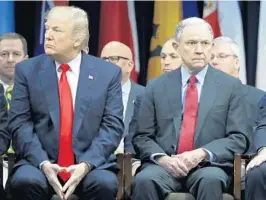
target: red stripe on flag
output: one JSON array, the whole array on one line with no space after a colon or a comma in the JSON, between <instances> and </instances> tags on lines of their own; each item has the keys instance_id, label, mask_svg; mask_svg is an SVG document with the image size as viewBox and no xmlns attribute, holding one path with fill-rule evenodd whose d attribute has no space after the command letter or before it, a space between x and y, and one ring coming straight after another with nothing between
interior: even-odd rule
<instances>
[{"instance_id":1,"label":"red stripe on flag","mask_svg":"<svg viewBox=\"0 0 266 200\"><path fill-rule=\"evenodd\" d=\"M216 9L215 11L211 13L207 16L204 18L212 27L214 34L214 38L221 36L221 32L218 19L218 13Z\"/></svg>"},{"instance_id":2,"label":"red stripe on flag","mask_svg":"<svg viewBox=\"0 0 266 200\"><path fill-rule=\"evenodd\" d=\"M55 6L67 6L68 5L68 1L53 1Z\"/></svg>"},{"instance_id":3,"label":"red stripe on flag","mask_svg":"<svg viewBox=\"0 0 266 200\"><path fill-rule=\"evenodd\" d=\"M134 46L132 34L130 23L128 15L128 8L127 1L111 1L113 2L107 1L102 1L101 4L100 25L99 48L99 56L102 49L108 42L113 41L118 41L125 44L130 47L131 50L133 54L133 59L135 62L134 47ZM132 71L131 75L131 79L136 82L137 80L137 74L134 65L134 69Z\"/></svg>"}]
</instances>

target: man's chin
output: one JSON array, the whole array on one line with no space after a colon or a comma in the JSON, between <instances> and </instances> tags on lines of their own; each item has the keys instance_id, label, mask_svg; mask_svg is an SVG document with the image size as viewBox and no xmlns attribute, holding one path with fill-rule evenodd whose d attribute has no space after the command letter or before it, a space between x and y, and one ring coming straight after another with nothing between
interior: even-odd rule
<instances>
[{"instance_id":1,"label":"man's chin","mask_svg":"<svg viewBox=\"0 0 266 200\"><path fill-rule=\"evenodd\" d=\"M55 51L49 48L45 48L45 54L50 55L54 55L55 53Z\"/></svg>"}]
</instances>

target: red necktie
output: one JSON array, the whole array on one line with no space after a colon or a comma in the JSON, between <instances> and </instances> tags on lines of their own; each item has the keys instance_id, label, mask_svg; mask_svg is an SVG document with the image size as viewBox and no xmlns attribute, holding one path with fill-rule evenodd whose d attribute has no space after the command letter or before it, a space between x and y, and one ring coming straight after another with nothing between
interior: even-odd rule
<instances>
[{"instance_id":1,"label":"red necktie","mask_svg":"<svg viewBox=\"0 0 266 200\"><path fill-rule=\"evenodd\" d=\"M74 154L72 148L72 137L73 115L73 108L71 91L70 86L67 79L66 72L70 69L69 65L65 64L61 64L60 68L62 72L60 79L59 87L60 101L60 135L58 161L58 165L62 167L69 167L69 166L74 164ZM62 172L60 172L59 175L60 176L62 180L66 182L70 177L70 173Z\"/></svg>"},{"instance_id":2,"label":"red necktie","mask_svg":"<svg viewBox=\"0 0 266 200\"><path fill-rule=\"evenodd\" d=\"M196 126L197 119L198 105L198 94L196 86L196 78L195 76L191 76L189 80L189 84L187 88L185 100L185 107L183 115L183 120L180 133L178 148L177 150L177 154L180 154L186 151L190 151L194 149L194 138Z\"/></svg>"}]
</instances>

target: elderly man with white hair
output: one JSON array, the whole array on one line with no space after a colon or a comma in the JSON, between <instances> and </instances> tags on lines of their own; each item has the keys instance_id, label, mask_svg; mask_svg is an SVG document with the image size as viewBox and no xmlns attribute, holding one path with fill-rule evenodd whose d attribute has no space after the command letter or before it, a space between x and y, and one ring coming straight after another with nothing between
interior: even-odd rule
<instances>
[{"instance_id":1,"label":"elderly man with white hair","mask_svg":"<svg viewBox=\"0 0 266 200\"><path fill-rule=\"evenodd\" d=\"M230 38L225 36L221 36L219 37L214 39L213 45L212 48L212 54L210 63L216 68L236 78L239 78L240 66L240 50L238 44ZM249 122L252 127L252 129L255 129L256 125L257 116L259 111L259 102L265 93L265 92L261 90L251 86L244 84L243 83L244 97L246 101L246 108L248 119ZM254 149L250 149L251 151ZM253 133L252 136L254 135Z\"/></svg>"},{"instance_id":2,"label":"elderly man with white hair","mask_svg":"<svg viewBox=\"0 0 266 200\"><path fill-rule=\"evenodd\" d=\"M243 94L241 81L218 70L208 64L211 57L211 50L213 39L213 32L211 27L205 20L193 17L182 21L177 25L176 36L178 50L183 62L180 68L159 77L148 84L141 104L137 121L137 130L133 138L133 144L138 157L140 157L142 164L134 180L132 200L159 200L164 199L171 193L185 191L190 192L198 200L222 200L223 194L228 188L232 179L234 153L245 153L248 148L248 129L245 106L242 100Z\"/></svg>"},{"instance_id":3,"label":"elderly man with white hair","mask_svg":"<svg viewBox=\"0 0 266 200\"><path fill-rule=\"evenodd\" d=\"M13 200L49 200L55 192L61 199L68 199L74 192L82 200L116 200L117 184L116 171L112 171L116 165L112 163L106 164L106 160L117 147L121 139L124 130L123 119L123 109L121 83L121 71L119 67L95 57L90 56L82 52L88 45L89 31L88 18L86 12L79 8L68 6L59 6L51 9L48 14L45 25L45 55L35 57L22 62L16 65L15 76L15 81L10 111L9 129L13 136L13 146L16 153L16 162L9 183L9 190Z\"/></svg>"}]
</instances>

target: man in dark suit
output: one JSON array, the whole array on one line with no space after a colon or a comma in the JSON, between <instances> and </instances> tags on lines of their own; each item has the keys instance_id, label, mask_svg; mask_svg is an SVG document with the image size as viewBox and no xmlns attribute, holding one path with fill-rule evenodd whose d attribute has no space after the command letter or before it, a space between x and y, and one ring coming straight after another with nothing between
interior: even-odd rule
<instances>
[{"instance_id":1,"label":"man in dark suit","mask_svg":"<svg viewBox=\"0 0 266 200\"><path fill-rule=\"evenodd\" d=\"M85 42L89 36L87 14L80 8L64 6L53 8L49 11L45 25L45 54L22 62L16 65L13 95L10 112L9 129L13 135L13 145L17 158L10 181L10 191L13 200L28 199L48 200L55 192L62 199L68 199L71 194L76 193L81 199L111 199L115 200L117 189L117 178L114 172L100 167L105 164L106 160L117 147L124 131L122 118L123 114L121 83L121 70L113 64L104 62L100 59L81 53L82 49L86 46Z\"/></svg>"},{"instance_id":2,"label":"man in dark suit","mask_svg":"<svg viewBox=\"0 0 266 200\"><path fill-rule=\"evenodd\" d=\"M249 163L246 169L246 186L245 190L246 194L245 199L248 200L264 200L266 195L266 187L265 189L266 181L266 175L265 177L266 171L266 95L264 95L261 99L260 103L259 104L259 109L257 125L253 142L254 148L257 154Z\"/></svg>"},{"instance_id":3,"label":"man in dark suit","mask_svg":"<svg viewBox=\"0 0 266 200\"><path fill-rule=\"evenodd\" d=\"M182 62L180 55L178 54L177 47L177 43L174 37L173 37L169 39L163 44L162 49L160 55L160 59L161 63L162 71L163 74L174 70L181 66ZM130 153L134 155L136 154L134 149L132 145L127 144L128 142L132 143L132 138L136 131L138 114L139 114L139 110L143 94L144 93L142 93L137 96L136 95L136 100L134 102L134 110L131 121L130 120L128 131L128 135L125 139L125 151ZM134 172L138 169L136 168L135 167Z\"/></svg>"},{"instance_id":4,"label":"man in dark suit","mask_svg":"<svg viewBox=\"0 0 266 200\"><path fill-rule=\"evenodd\" d=\"M2 84L0 84L0 155L2 155L6 153L10 145L10 142L11 136L7 130L8 120L7 108L7 104L6 99L4 93L4 88ZM0 185L0 199L4 199L5 198L3 184L2 186L3 181L0 177L1 184ZM0 166L0 167L4 167L2 166ZM1 57L0 59L2 59Z\"/></svg>"},{"instance_id":5,"label":"man in dark suit","mask_svg":"<svg viewBox=\"0 0 266 200\"><path fill-rule=\"evenodd\" d=\"M133 153L127 150L133 149L132 144L132 140L128 136L128 131L129 123L132 117L134 108L134 101L136 100L136 96L142 93L144 89L144 87L132 81L130 78L131 73L134 67L133 55L131 49L126 45L120 42L116 41L111 41L104 46L101 52L101 58L108 62L115 64L121 68L122 72L122 95L124 111L123 113L124 127L125 127L123 136L121 141L118 147L114 153ZM135 169L139 167L140 161L134 158L132 160L132 173L135 174ZM112 155L111 160L114 160L114 155Z\"/></svg>"},{"instance_id":6,"label":"man in dark suit","mask_svg":"<svg viewBox=\"0 0 266 200\"><path fill-rule=\"evenodd\" d=\"M233 170L233 159L235 153L244 153L248 148L248 129L242 89L242 85L240 81L208 65L210 58L210 51L213 38L212 28L207 22L199 18L189 18L180 22L176 31L179 52L183 61L181 68L168 73L152 81L147 85L141 105L137 123L137 131L133 138L133 144L137 154L141 159L142 165L134 180L132 198L138 200L155 200L164 199L170 192L177 192L185 189L192 193L197 200L205 200L222 199L222 194L229 186Z\"/></svg>"},{"instance_id":7,"label":"man in dark suit","mask_svg":"<svg viewBox=\"0 0 266 200\"><path fill-rule=\"evenodd\" d=\"M210 63L216 68L236 78L240 79L240 51L239 47L236 42L235 42L230 38L224 36L220 36L222 37L215 38L213 43L212 50L212 55ZM257 117L259 110L258 104L261 98L264 96L265 92L261 90L251 86L244 84L243 85L244 97L246 101L246 108L248 120L253 130L255 130ZM250 151L253 151L251 144L250 146ZM254 134L252 134L250 138L253 138Z\"/></svg>"}]
</instances>

